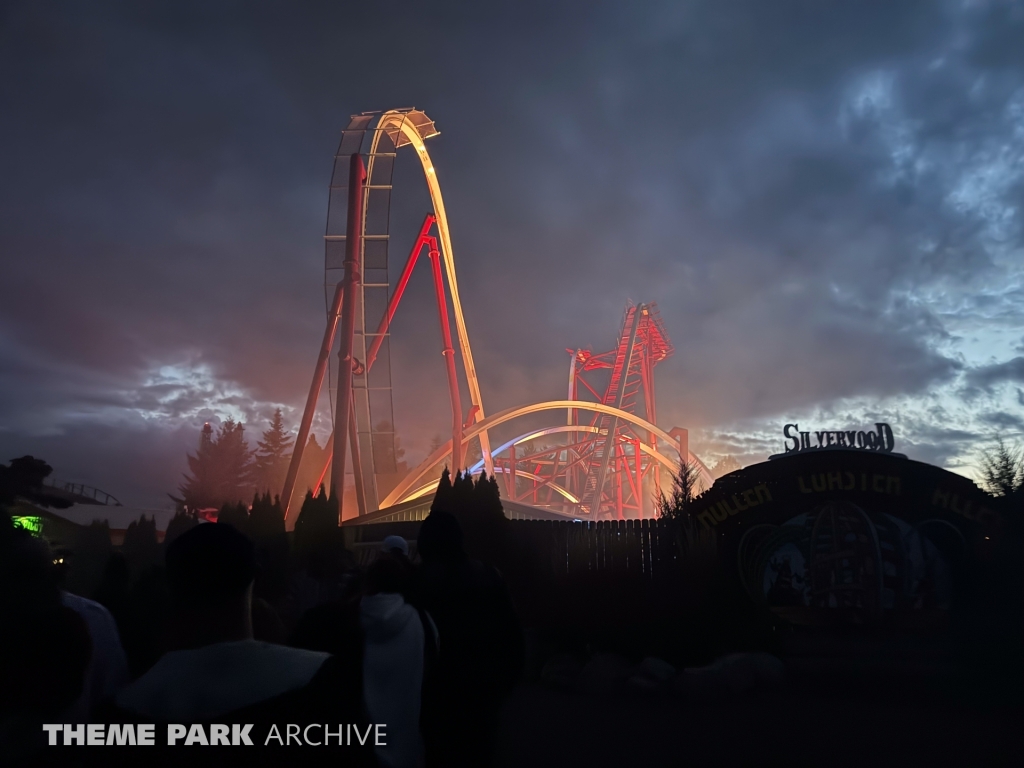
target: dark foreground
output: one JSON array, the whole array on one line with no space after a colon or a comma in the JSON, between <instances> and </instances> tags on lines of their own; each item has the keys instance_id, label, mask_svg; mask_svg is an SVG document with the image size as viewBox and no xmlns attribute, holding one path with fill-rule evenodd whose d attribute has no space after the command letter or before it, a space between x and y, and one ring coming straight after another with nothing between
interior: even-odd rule
<instances>
[{"instance_id":1,"label":"dark foreground","mask_svg":"<svg viewBox=\"0 0 1024 768\"><path fill-rule=\"evenodd\" d=\"M625 696L593 697L549 689L537 684L522 685L514 693L504 711L497 767L586 766L590 768L621 766L959 766L1024 765L1024 706L1004 692L994 694L954 675L913 681L890 677L876 686L855 671L861 682L830 679L826 682L819 671L804 669L781 690L756 691L722 701L687 704L674 699L649 699Z\"/></svg>"}]
</instances>

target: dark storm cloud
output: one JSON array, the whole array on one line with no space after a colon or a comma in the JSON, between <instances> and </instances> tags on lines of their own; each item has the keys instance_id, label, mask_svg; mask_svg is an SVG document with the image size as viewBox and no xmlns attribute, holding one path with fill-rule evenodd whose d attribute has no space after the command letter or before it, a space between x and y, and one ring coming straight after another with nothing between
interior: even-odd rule
<instances>
[{"instance_id":1,"label":"dark storm cloud","mask_svg":"<svg viewBox=\"0 0 1024 768\"><path fill-rule=\"evenodd\" d=\"M966 378L968 385L984 389L990 389L995 385L1006 382L1024 383L1024 357L1016 357L1005 362L982 366L973 369L968 372Z\"/></svg>"},{"instance_id":2,"label":"dark storm cloud","mask_svg":"<svg viewBox=\"0 0 1024 768\"><path fill-rule=\"evenodd\" d=\"M62 468L116 486L124 451L154 445L150 478L158 496L174 485L202 419L236 414L258 427L278 404L296 421L322 330L322 240L330 159L348 113L416 104L443 130L431 147L447 200L462 292L488 410L564 395L569 347L612 348L625 302L657 300L678 353L658 371L661 420L713 432L718 424L749 424L727 448L752 455L773 450L754 423L855 398L923 397L960 379L977 389L1020 379L1012 360L971 367L954 348L969 328L998 326L1018 334L1024 301L1007 255L1021 250L1024 3L747 2L414 4L216 2L8 4L0 24L0 270L0 445L9 452L44 438ZM395 420L415 451L446 426L447 404L429 286L420 272L394 326ZM399 169L393 224L396 256L404 252L426 204L415 173ZM915 439L922 455L950 458L969 441L922 432ZM90 424L107 425L100 445L83 438Z\"/></svg>"},{"instance_id":3,"label":"dark storm cloud","mask_svg":"<svg viewBox=\"0 0 1024 768\"><path fill-rule=\"evenodd\" d=\"M1001 430L1011 429L1017 432L1024 432L1024 420L1019 415L1002 411L996 411L981 414L978 419L984 423L992 425Z\"/></svg>"}]
</instances>

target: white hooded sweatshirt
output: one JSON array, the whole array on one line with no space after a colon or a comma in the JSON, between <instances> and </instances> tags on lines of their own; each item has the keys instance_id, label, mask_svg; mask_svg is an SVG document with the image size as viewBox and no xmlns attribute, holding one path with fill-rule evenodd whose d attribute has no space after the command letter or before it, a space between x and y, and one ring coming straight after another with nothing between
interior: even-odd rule
<instances>
[{"instance_id":1,"label":"white hooded sweatshirt","mask_svg":"<svg viewBox=\"0 0 1024 768\"><path fill-rule=\"evenodd\" d=\"M423 679L424 645L424 628L417 610L407 604L400 594L379 594L363 597L361 603L361 624L365 635L364 658L364 697L371 723L386 725L386 746L376 747L376 755L381 764L390 768L415 768L423 764L423 744L420 732L420 714Z\"/></svg>"}]
</instances>

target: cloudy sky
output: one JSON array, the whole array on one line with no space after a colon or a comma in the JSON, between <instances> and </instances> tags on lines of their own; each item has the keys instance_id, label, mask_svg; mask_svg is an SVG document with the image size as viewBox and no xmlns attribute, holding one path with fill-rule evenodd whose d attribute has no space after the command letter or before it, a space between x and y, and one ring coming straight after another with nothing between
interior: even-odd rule
<instances>
[{"instance_id":1,"label":"cloudy sky","mask_svg":"<svg viewBox=\"0 0 1024 768\"><path fill-rule=\"evenodd\" d=\"M425 110L443 132L430 145L447 201L464 304L487 410L564 396L569 347L612 348L626 302L657 301L677 351L658 371L660 426L690 428L692 446L710 463L728 453L749 464L781 449L784 422L825 429L891 422L899 451L968 474L997 434L1020 440L1024 426L1024 1L790 2L764 0L363 4L328 2L14 2L0 9L0 460L32 452L52 462L60 478L94 484L135 505L164 506L206 419L241 418L254 438L278 405L297 423L323 327L323 234L332 154L350 113L414 105ZM423 267L394 326L395 419L410 458L417 459L450 422L428 276ZM411 156L396 174L393 260L406 250L428 203Z\"/></svg>"}]
</instances>

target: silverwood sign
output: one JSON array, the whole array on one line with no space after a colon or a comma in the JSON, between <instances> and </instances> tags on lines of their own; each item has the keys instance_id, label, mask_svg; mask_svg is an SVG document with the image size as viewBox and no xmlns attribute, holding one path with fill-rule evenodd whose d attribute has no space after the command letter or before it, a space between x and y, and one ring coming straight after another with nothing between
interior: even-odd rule
<instances>
[{"instance_id":1,"label":"silverwood sign","mask_svg":"<svg viewBox=\"0 0 1024 768\"><path fill-rule=\"evenodd\" d=\"M891 454L895 445L892 431L888 423L876 423L874 431L800 431L798 424L786 424L783 431L786 439L785 454L812 450L839 448L867 450Z\"/></svg>"}]
</instances>

